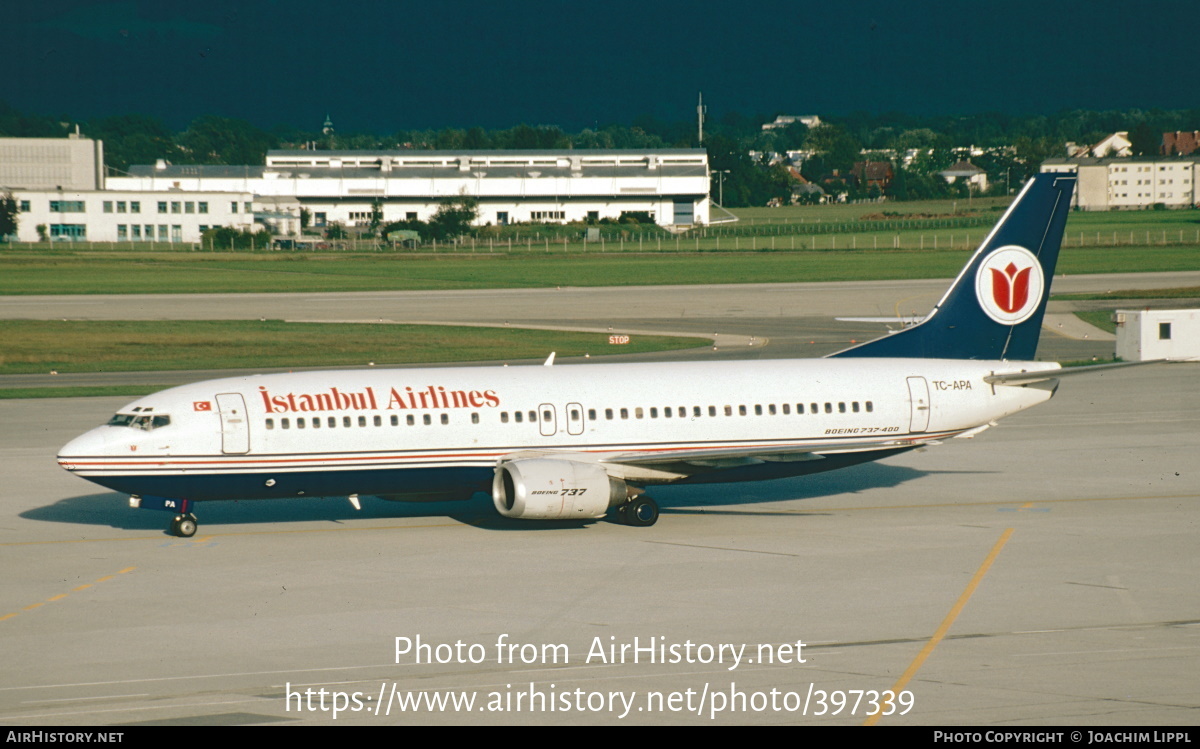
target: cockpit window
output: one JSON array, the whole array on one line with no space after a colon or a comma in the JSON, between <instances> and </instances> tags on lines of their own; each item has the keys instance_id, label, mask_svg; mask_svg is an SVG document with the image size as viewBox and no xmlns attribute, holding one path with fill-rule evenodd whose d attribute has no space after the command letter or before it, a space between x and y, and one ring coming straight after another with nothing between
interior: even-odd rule
<instances>
[{"instance_id":1,"label":"cockpit window","mask_svg":"<svg viewBox=\"0 0 1200 749\"><path fill-rule=\"evenodd\" d=\"M124 427L131 427L148 431L170 425L170 415L162 414L153 415L147 414L138 415L134 414L122 414L118 413L107 422L107 426Z\"/></svg>"}]
</instances>

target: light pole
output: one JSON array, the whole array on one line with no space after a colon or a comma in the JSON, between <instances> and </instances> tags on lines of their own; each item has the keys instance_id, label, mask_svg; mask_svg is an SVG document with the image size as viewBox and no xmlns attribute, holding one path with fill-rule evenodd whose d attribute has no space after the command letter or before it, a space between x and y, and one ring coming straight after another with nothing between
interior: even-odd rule
<instances>
[{"instance_id":1,"label":"light pole","mask_svg":"<svg viewBox=\"0 0 1200 749\"><path fill-rule=\"evenodd\" d=\"M723 208L723 178L725 174L731 173L731 170L717 170L712 173L718 176L719 188L719 200L718 204Z\"/></svg>"}]
</instances>

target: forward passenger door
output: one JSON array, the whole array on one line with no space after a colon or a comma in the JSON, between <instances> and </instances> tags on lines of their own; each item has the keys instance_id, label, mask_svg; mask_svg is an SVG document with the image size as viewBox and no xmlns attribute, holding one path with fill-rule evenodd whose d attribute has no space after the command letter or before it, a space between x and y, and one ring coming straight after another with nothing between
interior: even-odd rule
<instances>
[{"instance_id":1,"label":"forward passenger door","mask_svg":"<svg viewBox=\"0 0 1200 749\"><path fill-rule=\"evenodd\" d=\"M249 452L249 432L244 399L240 393L225 393L216 395L217 402L220 413L222 432L222 452L226 454L244 454Z\"/></svg>"}]
</instances>

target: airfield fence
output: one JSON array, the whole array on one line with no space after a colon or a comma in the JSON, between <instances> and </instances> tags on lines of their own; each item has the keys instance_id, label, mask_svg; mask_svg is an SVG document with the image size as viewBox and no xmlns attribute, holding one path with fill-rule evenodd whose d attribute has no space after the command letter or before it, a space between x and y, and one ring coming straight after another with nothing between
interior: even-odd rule
<instances>
[{"instance_id":1,"label":"airfield fence","mask_svg":"<svg viewBox=\"0 0 1200 749\"><path fill-rule=\"evenodd\" d=\"M680 234L627 236L617 232L601 232L598 239L540 236L494 238L466 237L448 242L433 241L414 245L369 239L298 241L290 249L256 246L234 248L182 242L104 242L86 240L67 242L6 242L0 246L9 251L98 252L156 252L349 253L387 252L422 254L638 253L856 251L889 250L953 251L974 249L988 231L947 230L925 231L897 227L891 231L773 232L733 233L711 228ZM1171 230L1091 231L1067 232L1063 244L1068 247L1200 246L1200 228Z\"/></svg>"}]
</instances>

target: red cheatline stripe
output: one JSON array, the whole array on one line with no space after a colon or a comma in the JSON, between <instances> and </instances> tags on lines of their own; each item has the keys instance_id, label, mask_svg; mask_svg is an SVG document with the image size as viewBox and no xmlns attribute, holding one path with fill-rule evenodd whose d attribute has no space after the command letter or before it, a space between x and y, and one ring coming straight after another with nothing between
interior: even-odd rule
<instances>
[{"instance_id":1,"label":"red cheatline stripe","mask_svg":"<svg viewBox=\"0 0 1200 749\"><path fill-rule=\"evenodd\" d=\"M194 468L256 465L267 466L294 464L329 464L357 462L363 464L398 461L443 461L453 459L493 459L516 451L545 449L533 445L499 452L443 452L432 450L416 454L267 459L269 458L207 458L192 460L164 460L148 457L142 460L79 460L61 457L58 462L78 468L117 468L122 467L157 468ZM590 453L617 453L628 452L652 454L704 450L710 450L805 447L806 442L776 442L749 444L742 442L725 443L705 443L700 448L693 443L687 445L664 447L613 446L602 449L578 449L573 452ZM896 438L896 442L908 442L912 444L948 437L961 432L957 431ZM569 447L553 448L567 454L573 450ZM855 442L849 441L842 447L855 448Z\"/></svg>"}]
</instances>

